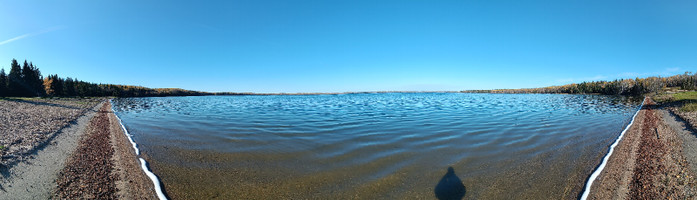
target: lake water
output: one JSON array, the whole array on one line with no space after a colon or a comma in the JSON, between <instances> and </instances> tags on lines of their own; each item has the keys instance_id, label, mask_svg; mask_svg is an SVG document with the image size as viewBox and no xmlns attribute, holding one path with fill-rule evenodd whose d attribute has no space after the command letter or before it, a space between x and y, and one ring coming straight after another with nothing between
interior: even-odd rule
<instances>
[{"instance_id":1,"label":"lake water","mask_svg":"<svg viewBox=\"0 0 697 200\"><path fill-rule=\"evenodd\" d=\"M169 197L179 199L432 199L444 195L463 195L469 199L572 199L578 197L586 180L638 108L641 99L594 95L510 94L418 93L385 93L380 94L305 95L289 96L221 96L186 97L124 98L114 100L114 108L143 153L154 173L159 176Z\"/></svg>"}]
</instances>

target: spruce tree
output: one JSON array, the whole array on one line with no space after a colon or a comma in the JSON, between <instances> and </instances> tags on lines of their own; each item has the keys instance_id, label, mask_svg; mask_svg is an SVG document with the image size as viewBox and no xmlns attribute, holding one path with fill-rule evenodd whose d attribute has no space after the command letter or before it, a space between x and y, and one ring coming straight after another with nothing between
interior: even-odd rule
<instances>
[{"instance_id":1,"label":"spruce tree","mask_svg":"<svg viewBox=\"0 0 697 200\"><path fill-rule=\"evenodd\" d=\"M6 74L3 67L3 69L0 69L0 97L4 97L8 96L8 91L9 93L7 86L7 79L8 79Z\"/></svg>"},{"instance_id":2,"label":"spruce tree","mask_svg":"<svg viewBox=\"0 0 697 200\"><path fill-rule=\"evenodd\" d=\"M64 82L62 78L58 77L58 75L54 74L55 75L50 75L48 79L51 80L50 83L50 87L52 91L52 96L65 96L64 87Z\"/></svg>"},{"instance_id":3,"label":"spruce tree","mask_svg":"<svg viewBox=\"0 0 697 200\"><path fill-rule=\"evenodd\" d=\"M33 71L30 67L27 61L25 60L22 66L22 84L23 82L22 92L21 96L26 96L24 97L33 96L33 90L31 85L32 83L31 81L33 77Z\"/></svg>"},{"instance_id":4,"label":"spruce tree","mask_svg":"<svg viewBox=\"0 0 697 200\"><path fill-rule=\"evenodd\" d=\"M32 63L28 63L25 59L22 70L22 78L24 85L22 97L23 96L33 97L38 96L42 96L44 93L42 81L41 77L40 72Z\"/></svg>"},{"instance_id":5,"label":"spruce tree","mask_svg":"<svg viewBox=\"0 0 697 200\"><path fill-rule=\"evenodd\" d=\"M8 87L9 95L7 96L22 96L23 91L22 87L23 89L22 69L15 59L13 59L11 64L11 68L8 77Z\"/></svg>"},{"instance_id":6,"label":"spruce tree","mask_svg":"<svg viewBox=\"0 0 697 200\"><path fill-rule=\"evenodd\" d=\"M76 96L76 88L75 83L72 78L69 77L65 79L64 85L63 89L65 97L66 96Z\"/></svg>"},{"instance_id":7,"label":"spruce tree","mask_svg":"<svg viewBox=\"0 0 697 200\"><path fill-rule=\"evenodd\" d=\"M45 94L45 90L43 86L43 77L41 74L40 70L30 62L30 68L32 71L31 83L32 89L33 89L36 96L44 96Z\"/></svg>"}]
</instances>

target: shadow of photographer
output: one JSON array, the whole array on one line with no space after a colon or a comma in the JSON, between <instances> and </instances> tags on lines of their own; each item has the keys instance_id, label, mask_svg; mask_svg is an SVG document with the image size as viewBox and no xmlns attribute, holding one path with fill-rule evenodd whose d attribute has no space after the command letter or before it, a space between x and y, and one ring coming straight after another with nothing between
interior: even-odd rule
<instances>
[{"instance_id":1,"label":"shadow of photographer","mask_svg":"<svg viewBox=\"0 0 697 200\"><path fill-rule=\"evenodd\" d=\"M460 200L465 196L466 192L466 188L462 182L460 178L458 178L454 171L453 167L449 167L447 172L441 179L434 189L434 193L439 200Z\"/></svg>"}]
</instances>

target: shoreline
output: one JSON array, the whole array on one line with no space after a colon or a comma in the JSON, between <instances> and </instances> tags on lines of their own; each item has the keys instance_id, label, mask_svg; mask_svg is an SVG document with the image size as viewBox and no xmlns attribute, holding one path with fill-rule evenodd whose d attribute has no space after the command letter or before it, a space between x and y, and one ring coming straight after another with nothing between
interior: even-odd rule
<instances>
[{"instance_id":1,"label":"shoreline","mask_svg":"<svg viewBox=\"0 0 697 200\"><path fill-rule=\"evenodd\" d=\"M128 169L135 169L140 163L140 173L121 173L122 179L128 180L139 179L138 186L139 187L133 188L132 185L128 185L131 191L138 191L147 190L154 191L157 198L161 200L168 199L162 188L162 185L157 176L149 169L147 161L140 157L140 151L125 127L121 119L117 116L113 107L111 99L108 102L110 112L109 115L111 124L111 132L116 139L112 139L112 144L116 144L114 148L118 148L119 155L117 160L121 160L123 164L120 166L127 166ZM131 195L132 199L138 199L141 197L132 193L134 192L127 192L123 191L124 195ZM142 181L147 177L150 182L150 187L142 186L149 181Z\"/></svg>"},{"instance_id":2,"label":"shoreline","mask_svg":"<svg viewBox=\"0 0 697 200\"><path fill-rule=\"evenodd\" d=\"M597 169L592 172L589 178L586 182L584 189L582 193L581 199L587 199L588 195L590 194L590 190L594 182L606 166L610 157L612 156L615 149L619 143L623 138L628 130L631 128L635 121L637 116L643 108L647 98L645 97L636 113L633 116L630 122L620 134L616 140L610 145L608 153L604 156L600 164Z\"/></svg>"}]
</instances>

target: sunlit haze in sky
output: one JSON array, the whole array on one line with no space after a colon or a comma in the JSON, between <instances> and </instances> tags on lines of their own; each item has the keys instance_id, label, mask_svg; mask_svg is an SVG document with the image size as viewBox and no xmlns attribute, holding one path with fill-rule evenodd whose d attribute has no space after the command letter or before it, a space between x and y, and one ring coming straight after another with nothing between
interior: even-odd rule
<instances>
[{"instance_id":1,"label":"sunlit haze in sky","mask_svg":"<svg viewBox=\"0 0 697 200\"><path fill-rule=\"evenodd\" d=\"M8 71L11 59L31 61L41 69L43 75L56 74L62 77L74 77L88 82L136 85L156 88L171 87L204 91L259 92L329 92L398 90L402 91L486 89L539 87L577 82L678 74L697 69L697 1L404 1L298 1L292 0L270 1L259 0L191 1L66 1L2 0L0 5L0 66Z\"/></svg>"}]
</instances>

